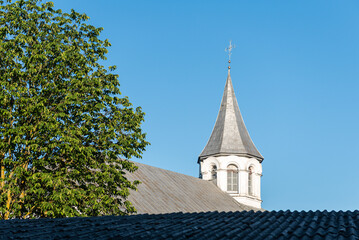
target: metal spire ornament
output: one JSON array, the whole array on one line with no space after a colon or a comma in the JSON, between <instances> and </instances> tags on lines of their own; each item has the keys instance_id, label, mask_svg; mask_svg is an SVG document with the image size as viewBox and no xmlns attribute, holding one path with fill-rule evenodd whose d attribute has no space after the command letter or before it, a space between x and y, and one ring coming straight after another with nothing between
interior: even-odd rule
<instances>
[{"instance_id":1,"label":"metal spire ornament","mask_svg":"<svg viewBox=\"0 0 359 240\"><path fill-rule=\"evenodd\" d=\"M228 52L228 61L229 65L228 68L230 69L231 58L232 50L234 47L235 49L235 45L232 45L232 41L230 40L229 46L224 50L227 52Z\"/></svg>"}]
</instances>

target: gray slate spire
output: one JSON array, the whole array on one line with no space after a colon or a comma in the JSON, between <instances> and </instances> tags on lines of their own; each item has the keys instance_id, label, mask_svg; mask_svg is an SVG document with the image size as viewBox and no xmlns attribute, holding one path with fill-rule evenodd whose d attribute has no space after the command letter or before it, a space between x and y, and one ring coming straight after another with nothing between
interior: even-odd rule
<instances>
[{"instance_id":1,"label":"gray slate spire","mask_svg":"<svg viewBox=\"0 0 359 240\"><path fill-rule=\"evenodd\" d=\"M199 160L214 155L226 155L231 154L241 156L255 157L262 163L263 158L255 146L251 139L243 121L235 95L230 74L230 67L228 70L228 75L220 108L219 112L213 131L207 144L199 157Z\"/></svg>"}]
</instances>

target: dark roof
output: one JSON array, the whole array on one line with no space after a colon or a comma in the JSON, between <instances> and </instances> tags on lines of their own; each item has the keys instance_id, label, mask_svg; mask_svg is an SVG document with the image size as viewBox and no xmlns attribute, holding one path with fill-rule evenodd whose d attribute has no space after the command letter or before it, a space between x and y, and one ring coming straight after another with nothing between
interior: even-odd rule
<instances>
[{"instance_id":1,"label":"dark roof","mask_svg":"<svg viewBox=\"0 0 359 240\"><path fill-rule=\"evenodd\" d=\"M0 239L6 239L121 239L235 239L353 239L359 239L359 211L336 212L318 211L301 212L281 211L264 212L245 211L241 212L178 213L150 215L113 216L80 218L46 219L26 220L0 220Z\"/></svg>"},{"instance_id":2,"label":"dark roof","mask_svg":"<svg viewBox=\"0 0 359 240\"><path fill-rule=\"evenodd\" d=\"M130 180L139 180L142 182L138 187L138 192L131 190L129 200L135 207L139 213L147 213L152 214L178 212L196 212L221 211L260 210L255 208L241 204L226 193L220 190L216 185L211 182L190 176L135 162L139 169L133 173L129 173L125 176Z\"/></svg>"},{"instance_id":3,"label":"dark roof","mask_svg":"<svg viewBox=\"0 0 359 240\"><path fill-rule=\"evenodd\" d=\"M263 158L257 149L251 139L244 123L235 95L230 74L230 70L228 70L228 75L220 108L214 128L207 144L199 157L199 160L212 155L225 154L243 155L253 157L255 157L262 162Z\"/></svg>"}]
</instances>

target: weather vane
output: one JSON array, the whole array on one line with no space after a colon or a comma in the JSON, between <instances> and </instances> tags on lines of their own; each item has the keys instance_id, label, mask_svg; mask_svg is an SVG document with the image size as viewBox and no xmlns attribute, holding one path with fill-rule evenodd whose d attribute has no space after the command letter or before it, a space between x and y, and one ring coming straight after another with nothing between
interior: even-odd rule
<instances>
[{"instance_id":1,"label":"weather vane","mask_svg":"<svg viewBox=\"0 0 359 240\"><path fill-rule=\"evenodd\" d=\"M230 40L229 46L224 50L227 52L228 52L228 57L229 61L228 59L229 65L231 61L230 62L231 59L232 49L235 48L235 45L232 45L232 41ZM228 68L230 69L230 65Z\"/></svg>"},{"instance_id":2,"label":"weather vane","mask_svg":"<svg viewBox=\"0 0 359 240\"><path fill-rule=\"evenodd\" d=\"M231 57L232 51L232 49L235 48L235 45L232 45L232 41L230 39L229 47L226 48L225 51L228 52L229 62Z\"/></svg>"}]
</instances>

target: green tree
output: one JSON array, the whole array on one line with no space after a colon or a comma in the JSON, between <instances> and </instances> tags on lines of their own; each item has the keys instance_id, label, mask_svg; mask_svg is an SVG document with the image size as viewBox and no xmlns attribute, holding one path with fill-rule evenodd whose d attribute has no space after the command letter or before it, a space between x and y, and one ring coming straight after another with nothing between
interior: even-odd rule
<instances>
[{"instance_id":1,"label":"green tree","mask_svg":"<svg viewBox=\"0 0 359 240\"><path fill-rule=\"evenodd\" d=\"M86 24L87 16L76 12L64 13L60 10L55 10L52 2L42 2L38 0L0 1L0 165L1 169L0 186L0 214L2 219L18 218L92 216L111 214L123 214L134 212L134 208L127 199L130 189L135 189L138 181L132 182L126 179L125 173L136 171L136 166L125 158L140 157L148 143L140 127L145 115L138 106L135 110L127 97L120 97L118 75L111 73L116 67L105 68L98 62L106 59L105 55L110 44L107 40L100 40L99 36L102 29Z\"/></svg>"}]
</instances>

